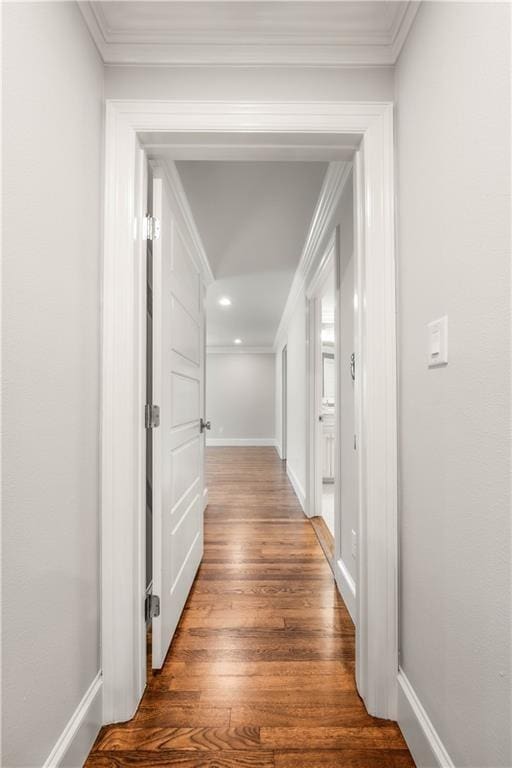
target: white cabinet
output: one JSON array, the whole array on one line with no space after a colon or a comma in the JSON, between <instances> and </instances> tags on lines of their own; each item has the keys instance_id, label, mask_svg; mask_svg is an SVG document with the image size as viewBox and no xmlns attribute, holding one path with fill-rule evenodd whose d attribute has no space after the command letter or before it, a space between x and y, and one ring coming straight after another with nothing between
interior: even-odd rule
<instances>
[{"instance_id":1,"label":"white cabinet","mask_svg":"<svg viewBox=\"0 0 512 768\"><path fill-rule=\"evenodd\" d=\"M329 480L334 481L335 442L335 420L333 411L322 412L322 428L321 433L322 455L322 477L324 481Z\"/></svg>"}]
</instances>

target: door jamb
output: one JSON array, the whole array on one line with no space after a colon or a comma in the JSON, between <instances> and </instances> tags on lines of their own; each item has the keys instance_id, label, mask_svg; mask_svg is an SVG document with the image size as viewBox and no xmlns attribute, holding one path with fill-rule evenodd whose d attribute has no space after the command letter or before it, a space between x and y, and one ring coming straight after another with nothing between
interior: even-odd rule
<instances>
[{"instance_id":1,"label":"door jamb","mask_svg":"<svg viewBox=\"0 0 512 768\"><path fill-rule=\"evenodd\" d=\"M360 351L361 391L358 411L360 472L357 673L357 686L371 714L389 718L396 715L396 682L398 665L397 546L397 447L393 131L393 104L380 102L208 102L107 100L106 113L104 254L103 259L103 345L101 425L102 465L101 508L102 563L102 621L101 638L104 705L104 723L130 719L136 711L143 690L139 649L143 636L143 601L144 425L144 306L140 299L146 283L142 278L144 259L140 259L140 212L135 200L137 132L182 131L319 133L357 134L362 137L355 164L360 313Z\"/></svg>"},{"instance_id":2,"label":"door jamb","mask_svg":"<svg viewBox=\"0 0 512 768\"><path fill-rule=\"evenodd\" d=\"M307 462L309 481L307 485L306 508L308 517L322 516L322 498L321 461L320 456L321 430L318 419L319 393L322 379L321 364L321 343L319 339L321 331L321 300L318 293L327 277L329 271L333 270L337 279L338 239L338 226L330 237L321 260L306 288L306 311L308 319L307 334L308 363L307 368L307 428L308 432L307 449ZM338 495L339 477L337 456L338 446L338 411L336 411L335 433L336 437L335 448L335 499ZM337 321L338 309L336 305L335 312L335 363L338 364L337 345ZM340 379L336 371L336 382Z\"/></svg>"},{"instance_id":3,"label":"door jamb","mask_svg":"<svg viewBox=\"0 0 512 768\"><path fill-rule=\"evenodd\" d=\"M287 386L288 388L288 368L287 345L285 344L281 351L281 460L287 460L287 443L288 421Z\"/></svg>"}]
</instances>

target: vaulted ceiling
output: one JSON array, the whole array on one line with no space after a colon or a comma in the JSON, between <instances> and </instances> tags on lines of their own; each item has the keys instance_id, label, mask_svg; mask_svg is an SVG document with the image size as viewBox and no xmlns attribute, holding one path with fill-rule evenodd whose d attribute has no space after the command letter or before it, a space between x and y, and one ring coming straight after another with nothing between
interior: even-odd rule
<instances>
[{"instance_id":1,"label":"vaulted ceiling","mask_svg":"<svg viewBox=\"0 0 512 768\"><path fill-rule=\"evenodd\" d=\"M80 6L104 61L111 64L135 64L301 66L394 65L417 9L418 2L321 0L137 0L106 2L82 0Z\"/></svg>"},{"instance_id":2,"label":"vaulted ceiling","mask_svg":"<svg viewBox=\"0 0 512 768\"><path fill-rule=\"evenodd\" d=\"M237 162L185 161L176 164L200 235L216 280L208 289L207 306L208 346L233 346L236 338L241 339L240 349L272 346L295 272L301 256L327 167L327 163L311 162ZM230 306L222 306L218 301L224 297L230 299Z\"/></svg>"}]
</instances>

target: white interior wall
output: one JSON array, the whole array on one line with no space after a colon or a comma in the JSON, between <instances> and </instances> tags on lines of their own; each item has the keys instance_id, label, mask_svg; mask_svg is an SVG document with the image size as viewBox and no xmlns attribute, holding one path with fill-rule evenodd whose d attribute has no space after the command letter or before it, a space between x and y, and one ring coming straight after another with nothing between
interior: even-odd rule
<instances>
[{"instance_id":1,"label":"white interior wall","mask_svg":"<svg viewBox=\"0 0 512 768\"><path fill-rule=\"evenodd\" d=\"M331 100L338 101L393 100L393 68L342 67L338 69L254 67L197 67L137 66L106 66L106 98L139 99L231 99L272 101L277 100Z\"/></svg>"},{"instance_id":2,"label":"white interior wall","mask_svg":"<svg viewBox=\"0 0 512 768\"><path fill-rule=\"evenodd\" d=\"M3 530L2 679L3 751L1 764L11 768L43 765L99 671L99 423L100 241L103 68L76 3L21 3L3 5L3 181L4 185L3 278L3 447ZM79 765L93 740L101 713L98 695L64 764Z\"/></svg>"},{"instance_id":3,"label":"white interior wall","mask_svg":"<svg viewBox=\"0 0 512 768\"><path fill-rule=\"evenodd\" d=\"M207 437L207 445L232 444L275 445L275 418L274 414L275 402L274 390L275 384L275 357L273 353L208 353L206 365L206 406L207 418L212 422L211 430Z\"/></svg>"},{"instance_id":4,"label":"white interior wall","mask_svg":"<svg viewBox=\"0 0 512 768\"><path fill-rule=\"evenodd\" d=\"M400 640L402 669L454 766L511 766L511 615L510 376L511 372L510 319L510 5L495 3L426 3L422 4L397 66L399 214L398 218L400 534ZM449 362L445 368L427 369L426 323L447 314L449 329ZM433 765L423 747L412 712L403 701L400 722L415 749L419 765Z\"/></svg>"}]
</instances>

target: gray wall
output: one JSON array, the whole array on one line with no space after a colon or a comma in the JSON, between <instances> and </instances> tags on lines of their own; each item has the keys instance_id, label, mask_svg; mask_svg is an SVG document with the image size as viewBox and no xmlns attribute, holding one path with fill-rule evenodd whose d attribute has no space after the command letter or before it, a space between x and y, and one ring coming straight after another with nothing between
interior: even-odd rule
<instances>
[{"instance_id":1,"label":"gray wall","mask_svg":"<svg viewBox=\"0 0 512 768\"><path fill-rule=\"evenodd\" d=\"M398 230L399 343L400 561L400 638L402 667L456 766L511 766L510 592L511 588L510 399L510 7L505 4L426 3L421 6L397 68L399 203ZM449 320L449 365L445 368L428 370L426 363L426 323L447 313Z\"/></svg>"},{"instance_id":2,"label":"gray wall","mask_svg":"<svg viewBox=\"0 0 512 768\"><path fill-rule=\"evenodd\" d=\"M213 425L207 438L220 439L274 439L274 355L270 353L225 353L211 353L207 355L206 372L206 413Z\"/></svg>"},{"instance_id":3,"label":"gray wall","mask_svg":"<svg viewBox=\"0 0 512 768\"><path fill-rule=\"evenodd\" d=\"M3 6L4 256L3 279L3 616L3 767L42 765L99 670L98 496L99 492L99 274L103 69L76 4L67 3L10 3Z\"/></svg>"}]
</instances>

